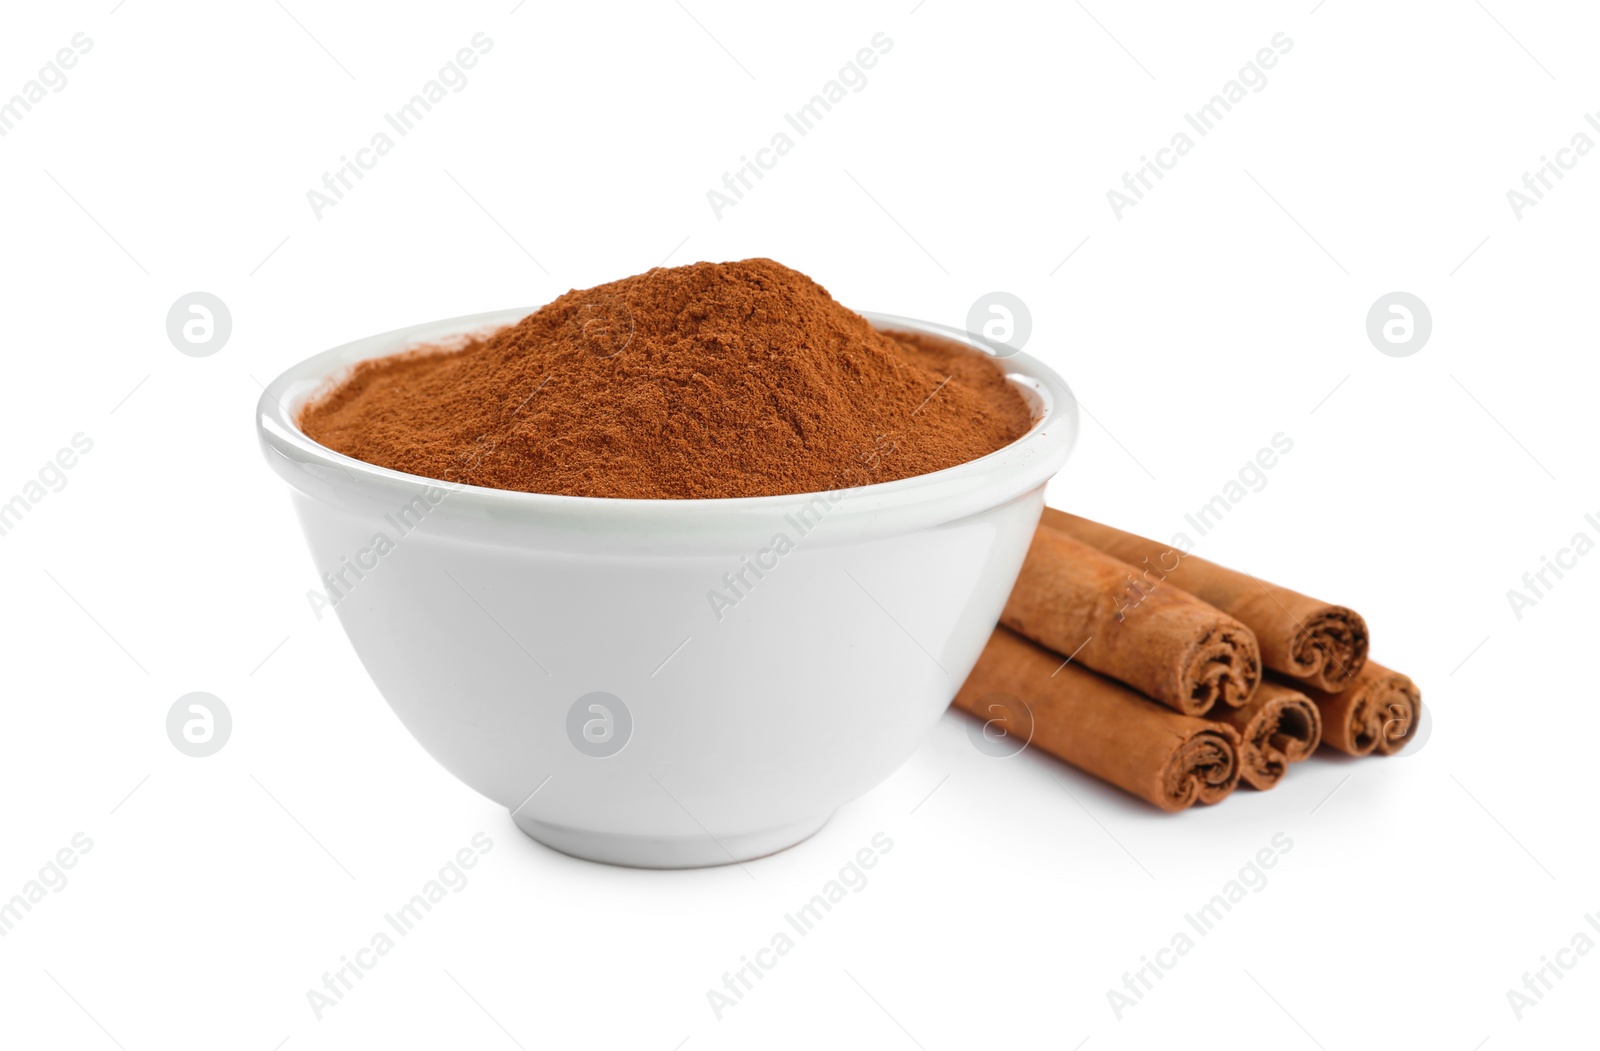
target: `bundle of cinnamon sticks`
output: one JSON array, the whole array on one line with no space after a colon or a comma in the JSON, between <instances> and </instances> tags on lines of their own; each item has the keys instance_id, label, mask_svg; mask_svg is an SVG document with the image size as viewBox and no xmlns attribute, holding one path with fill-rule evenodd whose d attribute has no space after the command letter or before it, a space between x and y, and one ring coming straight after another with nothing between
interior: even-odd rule
<instances>
[{"instance_id":1,"label":"bundle of cinnamon sticks","mask_svg":"<svg viewBox=\"0 0 1600 1051\"><path fill-rule=\"evenodd\" d=\"M985 721L986 729L1029 738L1027 742L1170 812L1222 800L1242 781L1261 791L1276 786L1288 769L1324 745L1350 755L1395 755L1413 738L1421 717L1420 692L1411 679L1368 660L1368 629L1361 615L1141 537L1047 507L1000 623L955 700L956 706Z\"/></svg>"}]
</instances>

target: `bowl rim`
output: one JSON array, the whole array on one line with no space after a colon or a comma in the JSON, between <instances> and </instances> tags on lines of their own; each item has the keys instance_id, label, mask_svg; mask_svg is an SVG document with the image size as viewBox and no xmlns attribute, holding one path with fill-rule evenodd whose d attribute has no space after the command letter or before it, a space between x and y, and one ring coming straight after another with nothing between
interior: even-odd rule
<instances>
[{"instance_id":1,"label":"bowl rim","mask_svg":"<svg viewBox=\"0 0 1600 1051\"><path fill-rule=\"evenodd\" d=\"M878 506L901 506L949 495L998 472L1020 472L1013 496L1042 484L1062 466L1075 444L1079 426L1078 405L1070 387L1051 367L1021 351L998 355L993 344L952 326L879 312L856 311L879 330L911 330L950 339L993 357L1038 413L1031 428L1015 441L983 456L938 471L833 490L761 496L698 498L633 498L580 496L509 490L431 478L376 465L327 448L303 433L295 419L307 398L325 388L357 362L391 355L419 345L441 344L513 323L540 308L520 307L475 313L397 328L335 346L292 365L264 386L255 408L258 437L275 470L303 492L307 470L332 480L333 471L358 484L397 493L444 490L455 510L477 517L590 518L595 515L646 516L656 519L707 518L723 513L739 517L775 515L840 491Z\"/></svg>"}]
</instances>

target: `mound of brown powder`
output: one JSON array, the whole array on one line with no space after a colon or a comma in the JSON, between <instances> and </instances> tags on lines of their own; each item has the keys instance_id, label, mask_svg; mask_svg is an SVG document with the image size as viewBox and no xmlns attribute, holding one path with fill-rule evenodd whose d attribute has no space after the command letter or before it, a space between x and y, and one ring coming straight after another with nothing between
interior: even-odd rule
<instances>
[{"instance_id":1,"label":"mound of brown powder","mask_svg":"<svg viewBox=\"0 0 1600 1051\"><path fill-rule=\"evenodd\" d=\"M299 425L316 442L360 460L428 478L529 492L620 498L716 498L815 492L924 474L966 462L1010 444L1031 427L1030 409L991 358L958 344L928 336L880 333L803 274L766 259L655 270L590 289L571 291L513 325L454 350L423 349L364 363L301 411Z\"/></svg>"}]
</instances>

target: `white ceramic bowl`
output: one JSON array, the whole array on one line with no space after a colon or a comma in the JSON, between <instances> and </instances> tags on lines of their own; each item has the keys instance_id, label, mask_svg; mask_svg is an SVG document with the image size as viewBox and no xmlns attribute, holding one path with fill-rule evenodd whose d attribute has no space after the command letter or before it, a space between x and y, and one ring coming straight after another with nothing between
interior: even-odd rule
<instances>
[{"instance_id":1,"label":"white ceramic bowl","mask_svg":"<svg viewBox=\"0 0 1600 1051\"><path fill-rule=\"evenodd\" d=\"M687 867L747 860L796 844L821 828L835 808L881 781L909 756L942 713L975 662L1015 580L1042 507L1043 485L1067 459L1079 425L1071 392L1050 369L1020 353L1002 363L1039 415L1026 437L981 459L935 473L825 494L704 500L627 500L532 494L432 481L352 459L312 442L294 423L304 399L356 362L518 321L530 311L516 309L436 322L373 336L316 355L274 379L258 403L258 436L271 467L288 482L326 594L362 662L390 706L429 753L463 782L509 809L521 830L556 850L598 861L649 867ZM873 324L972 340L944 327L868 313Z\"/></svg>"}]
</instances>

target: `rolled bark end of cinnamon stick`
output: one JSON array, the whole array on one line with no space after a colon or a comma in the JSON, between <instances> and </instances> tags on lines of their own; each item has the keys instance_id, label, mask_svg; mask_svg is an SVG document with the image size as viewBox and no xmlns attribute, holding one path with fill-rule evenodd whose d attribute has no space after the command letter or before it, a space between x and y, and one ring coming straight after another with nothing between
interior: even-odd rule
<instances>
[{"instance_id":1,"label":"rolled bark end of cinnamon stick","mask_svg":"<svg viewBox=\"0 0 1600 1051\"><path fill-rule=\"evenodd\" d=\"M1357 756L1374 754L1393 755L1402 750L1415 734L1420 722L1421 710L1420 690L1409 677L1369 661L1348 687L1335 694L1309 687L1305 691L1321 711L1325 728L1324 742L1341 752Z\"/></svg>"},{"instance_id":2,"label":"rolled bark end of cinnamon stick","mask_svg":"<svg viewBox=\"0 0 1600 1051\"><path fill-rule=\"evenodd\" d=\"M1238 739L1206 730L1195 730L1172 755L1163 772L1163 797L1168 802L1156 804L1169 811L1183 810L1195 803L1211 804L1219 801L1233 792L1240 780L1242 768Z\"/></svg>"},{"instance_id":3,"label":"rolled bark end of cinnamon stick","mask_svg":"<svg viewBox=\"0 0 1600 1051\"><path fill-rule=\"evenodd\" d=\"M1001 618L1004 625L1049 649L1073 657L1074 662L1115 679L1183 714L1200 715L1219 703L1238 707L1253 693L1261 677L1262 656L1254 634L1244 624L1178 588L1092 546L1043 525L1036 532L1020 574Z\"/></svg>"},{"instance_id":4,"label":"rolled bark end of cinnamon stick","mask_svg":"<svg viewBox=\"0 0 1600 1051\"><path fill-rule=\"evenodd\" d=\"M1412 740L1421 724L1422 706L1419 689L1410 678L1398 672L1387 672L1398 681L1392 684L1383 703L1384 719L1384 729L1379 738L1376 750L1380 755L1391 756L1403 751Z\"/></svg>"},{"instance_id":5,"label":"rolled bark end of cinnamon stick","mask_svg":"<svg viewBox=\"0 0 1600 1051\"><path fill-rule=\"evenodd\" d=\"M1261 684L1256 693L1244 707L1235 710L1217 709L1210 716L1235 728L1241 736L1241 780L1259 791L1271 789L1282 779L1289 765L1305 760L1315 751L1323 735L1320 709L1301 691L1270 681Z\"/></svg>"},{"instance_id":6,"label":"rolled bark end of cinnamon stick","mask_svg":"<svg viewBox=\"0 0 1600 1051\"><path fill-rule=\"evenodd\" d=\"M1053 508L1045 508L1041 524L1098 549L1115 558L1140 567L1154 579L1174 585L1245 624L1255 634L1265 666L1303 684L1334 693L1353 682L1367 659L1368 628L1359 614L1183 552L1173 545L1164 544Z\"/></svg>"},{"instance_id":7,"label":"rolled bark end of cinnamon stick","mask_svg":"<svg viewBox=\"0 0 1600 1051\"><path fill-rule=\"evenodd\" d=\"M1236 787L1240 774L1238 733L1228 724L1181 715L1116 682L1070 664L1062 667L1061 658L1001 626L995 630L976 666L955 697L955 706L1004 732L1170 812L1223 799Z\"/></svg>"},{"instance_id":8,"label":"rolled bark end of cinnamon stick","mask_svg":"<svg viewBox=\"0 0 1600 1051\"><path fill-rule=\"evenodd\" d=\"M1261 658L1256 638L1247 627L1229 618L1222 618L1226 622L1209 629L1197 644L1182 680L1188 684L1194 709L1185 714L1201 714L1218 704L1228 708L1237 708L1247 703L1257 689L1261 679Z\"/></svg>"},{"instance_id":9,"label":"rolled bark end of cinnamon stick","mask_svg":"<svg viewBox=\"0 0 1600 1051\"><path fill-rule=\"evenodd\" d=\"M1368 632L1364 619L1353 610L1340 606L1323 606L1302 620L1284 657L1290 668L1285 672L1313 687L1329 692L1337 692L1346 688L1356 679L1367 662Z\"/></svg>"}]
</instances>

